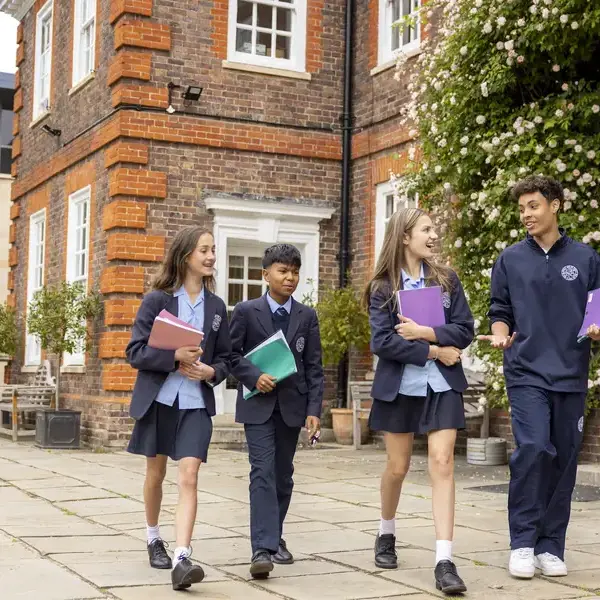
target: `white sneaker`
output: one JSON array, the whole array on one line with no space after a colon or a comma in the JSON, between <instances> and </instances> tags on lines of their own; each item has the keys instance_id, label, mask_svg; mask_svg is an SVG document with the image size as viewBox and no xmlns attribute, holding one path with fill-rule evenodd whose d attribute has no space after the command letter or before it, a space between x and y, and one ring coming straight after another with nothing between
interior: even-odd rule
<instances>
[{"instance_id":1,"label":"white sneaker","mask_svg":"<svg viewBox=\"0 0 600 600\"><path fill-rule=\"evenodd\" d=\"M536 568L541 570L543 575L549 577L559 577L567 575L567 568L565 562L556 556L546 552L535 556L534 563Z\"/></svg>"},{"instance_id":2,"label":"white sneaker","mask_svg":"<svg viewBox=\"0 0 600 600\"><path fill-rule=\"evenodd\" d=\"M535 573L534 554L534 548L519 548L521 549L512 550L511 552L509 564L509 572L514 577L522 579L532 579Z\"/></svg>"}]
</instances>

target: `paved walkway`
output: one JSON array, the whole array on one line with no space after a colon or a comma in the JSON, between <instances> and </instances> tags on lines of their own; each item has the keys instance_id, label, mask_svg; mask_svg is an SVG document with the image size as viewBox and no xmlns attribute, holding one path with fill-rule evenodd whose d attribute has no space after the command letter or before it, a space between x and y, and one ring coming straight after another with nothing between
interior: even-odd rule
<instances>
[{"instance_id":1,"label":"paved walkway","mask_svg":"<svg viewBox=\"0 0 600 600\"><path fill-rule=\"evenodd\" d=\"M374 598L421 600L438 596L432 584L434 534L430 511L430 495L423 458L417 456L399 508L398 535L401 570L383 572L374 568L372 547L378 522L378 478L385 457L381 451L358 451L337 447L300 451L297 456L296 488L284 535L298 562L291 566L276 566L271 578L264 582L248 581L249 546L247 481L248 467L244 452L212 450L208 464L201 469L198 517L195 534L194 557L206 568L206 580L188 592L174 592L169 585L169 572L151 570L147 561L142 497L143 461L124 453L58 452L44 451L28 445L0 441L0 599L5 600L65 600L88 599L155 600L182 598L254 600L284 598L299 600L369 599ZM560 580L538 578L525 582L514 581L506 574L507 546L505 495L470 491L469 487L491 483L491 479L506 480L506 469L477 469L461 463L458 471L456 561L469 588L469 597L477 600L502 599L548 600L591 597L600 585L600 502L574 504L573 520L569 532L568 577ZM162 532L166 539L173 543L173 513L176 500L176 466L168 465Z\"/></svg>"}]
</instances>

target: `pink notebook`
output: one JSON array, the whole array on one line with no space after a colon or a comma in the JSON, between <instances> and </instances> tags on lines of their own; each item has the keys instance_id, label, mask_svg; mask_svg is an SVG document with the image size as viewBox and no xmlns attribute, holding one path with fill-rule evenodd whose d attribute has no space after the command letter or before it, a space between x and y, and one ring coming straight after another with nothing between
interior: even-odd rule
<instances>
[{"instance_id":1,"label":"pink notebook","mask_svg":"<svg viewBox=\"0 0 600 600\"><path fill-rule=\"evenodd\" d=\"M176 350L185 346L200 346L204 334L184 321L175 316L163 309L155 319L149 338L148 345L153 348L169 350Z\"/></svg>"},{"instance_id":2,"label":"pink notebook","mask_svg":"<svg viewBox=\"0 0 600 600\"><path fill-rule=\"evenodd\" d=\"M398 311L401 315L411 319L421 326L434 327L440 326L446 324L442 298L442 288L439 286L408 290L398 290Z\"/></svg>"}]
</instances>

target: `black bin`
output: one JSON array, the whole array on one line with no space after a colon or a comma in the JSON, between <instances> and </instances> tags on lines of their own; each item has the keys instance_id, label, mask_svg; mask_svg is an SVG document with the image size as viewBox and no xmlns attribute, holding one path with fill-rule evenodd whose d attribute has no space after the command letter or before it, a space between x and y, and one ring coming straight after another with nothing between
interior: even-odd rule
<instances>
[{"instance_id":1,"label":"black bin","mask_svg":"<svg viewBox=\"0 0 600 600\"><path fill-rule=\"evenodd\" d=\"M81 411L68 410L38 409L36 417L36 426L35 445L42 448L57 449L78 449L80 446L80 431Z\"/></svg>"}]
</instances>

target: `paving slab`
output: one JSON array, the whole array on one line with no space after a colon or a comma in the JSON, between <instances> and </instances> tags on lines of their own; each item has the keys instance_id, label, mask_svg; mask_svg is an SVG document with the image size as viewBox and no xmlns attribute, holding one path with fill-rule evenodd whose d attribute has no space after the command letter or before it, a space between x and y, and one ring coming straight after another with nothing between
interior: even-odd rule
<instances>
[{"instance_id":1,"label":"paving slab","mask_svg":"<svg viewBox=\"0 0 600 600\"><path fill-rule=\"evenodd\" d=\"M40 558L38 559L24 560L8 565L2 565L2 577L1 588L2 598L8 600L74 600L95 599L102 595L99 590L79 578L74 574L46 559Z\"/></svg>"},{"instance_id":2,"label":"paving slab","mask_svg":"<svg viewBox=\"0 0 600 600\"><path fill-rule=\"evenodd\" d=\"M197 523L194 528L192 540L217 539L241 537L249 537L249 528L248 535L239 532L201 523ZM173 524L165 525L161 523L160 530L161 537L166 541L172 544L175 539L175 529ZM126 531L127 535L131 536L137 539L143 540L147 540L147 534L146 527Z\"/></svg>"},{"instance_id":3,"label":"paving slab","mask_svg":"<svg viewBox=\"0 0 600 600\"><path fill-rule=\"evenodd\" d=\"M313 554L331 552L346 550L360 550L373 548L374 541L373 537L362 532L349 530L341 534L332 534L331 531L321 531L286 534L286 542L289 550L294 554L297 552L308 554Z\"/></svg>"},{"instance_id":4,"label":"paving slab","mask_svg":"<svg viewBox=\"0 0 600 600\"><path fill-rule=\"evenodd\" d=\"M24 537L22 540L43 554L89 553L126 551L131 550L140 550L140 545L139 541L131 537L124 535L116 535L112 536L75 536L53 537Z\"/></svg>"},{"instance_id":5,"label":"paving slab","mask_svg":"<svg viewBox=\"0 0 600 600\"><path fill-rule=\"evenodd\" d=\"M24 490L30 490L34 491L49 488L83 487L89 485L85 482L74 478L49 474L49 477L42 479L28 479L15 481L13 484L14 486Z\"/></svg>"},{"instance_id":6,"label":"paving slab","mask_svg":"<svg viewBox=\"0 0 600 600\"><path fill-rule=\"evenodd\" d=\"M352 567L325 560L305 559L307 560L296 560L292 565L275 565L274 570L270 573L269 579L292 577L302 577L314 575L337 573L345 573L353 571ZM220 569L243 579L252 580L251 576L249 572L250 564L244 564L231 566L223 565Z\"/></svg>"},{"instance_id":7,"label":"paving slab","mask_svg":"<svg viewBox=\"0 0 600 600\"><path fill-rule=\"evenodd\" d=\"M51 523L36 523L34 520L24 525L22 520L14 523L0 525L0 528L10 535L17 537L58 537L75 535L80 536L93 535L97 536L101 535L112 536L118 533L114 530L98 524L91 523L76 517L67 517L61 514L59 518L54 519Z\"/></svg>"},{"instance_id":8,"label":"paving slab","mask_svg":"<svg viewBox=\"0 0 600 600\"><path fill-rule=\"evenodd\" d=\"M294 578L275 578L258 583L261 587L295 600L313 600L316 596L322 600L335 600L339 599L352 600L378 598L386 598L406 594L411 594L418 590L398 583L394 583L368 574L356 572L349 572L342 575L338 574L310 575L303 577L301 586Z\"/></svg>"},{"instance_id":9,"label":"paving slab","mask_svg":"<svg viewBox=\"0 0 600 600\"><path fill-rule=\"evenodd\" d=\"M209 583L205 581L200 584L192 587L185 591L185 598L197 598L203 600L274 600L280 597L242 582L233 581ZM110 588L110 593L121 600L147 600L151 598L155 600L173 600L174 594L171 585L166 586L152 586L121 588Z\"/></svg>"},{"instance_id":10,"label":"paving slab","mask_svg":"<svg viewBox=\"0 0 600 600\"><path fill-rule=\"evenodd\" d=\"M76 487L30 489L28 492L40 498L53 502L71 501L97 499L112 498L117 498L119 495L105 489L88 486L83 487L78 486Z\"/></svg>"},{"instance_id":11,"label":"paving slab","mask_svg":"<svg viewBox=\"0 0 600 600\"><path fill-rule=\"evenodd\" d=\"M127 498L118 497L116 498L110 498L94 500L88 500L59 502L55 505L60 508L81 516L88 516L114 514L118 514L140 510L143 510L143 504Z\"/></svg>"}]
</instances>

